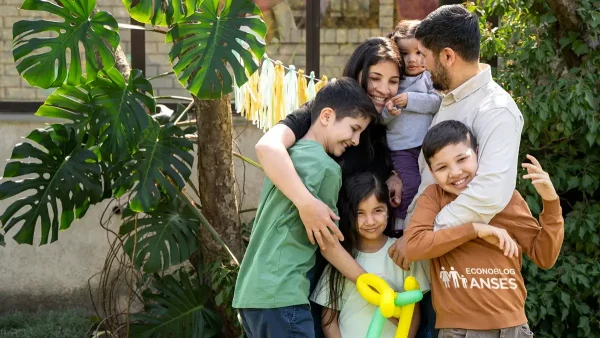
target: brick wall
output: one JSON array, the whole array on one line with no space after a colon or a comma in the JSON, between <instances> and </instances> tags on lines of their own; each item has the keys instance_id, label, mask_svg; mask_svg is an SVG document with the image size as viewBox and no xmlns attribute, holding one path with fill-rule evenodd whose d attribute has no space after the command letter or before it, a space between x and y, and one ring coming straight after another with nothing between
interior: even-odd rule
<instances>
[{"instance_id":1,"label":"brick wall","mask_svg":"<svg viewBox=\"0 0 600 338\"><path fill-rule=\"evenodd\" d=\"M357 46L369 37L386 35L392 31L395 25L394 20L394 0L380 0L379 17L379 28L352 28L334 29L326 28L320 30L320 74L325 75L329 78L340 77L342 73L344 65ZM297 68L306 68L306 34L304 30L286 32L290 35L282 38L285 42L273 41L267 48L267 53L271 58L282 61L283 65L288 65L292 64Z\"/></svg>"},{"instance_id":2,"label":"brick wall","mask_svg":"<svg viewBox=\"0 0 600 338\"><path fill-rule=\"evenodd\" d=\"M0 44L0 100L7 100L42 101L53 91L33 88L18 76L12 56L12 26L14 22L25 19L36 19L43 18L53 20L53 15L40 16L41 12L27 11L18 9L23 0L0 0L0 26L2 30ZM320 36L321 41L320 52L320 60L321 74L330 77L339 77L348 58L357 46L368 37L384 35L390 32L394 25L394 0L380 0L379 29L346 28L342 29L321 29ZM304 30L298 30L283 33L288 35L284 42L272 41L267 48L267 53L271 58L280 60L286 65L292 64L299 68L306 68L306 35ZM164 43L164 35L158 33L146 32L146 75L149 77L172 70L167 57L170 46ZM189 96L174 75L153 80L152 84L155 89L155 95L170 95ZM109 11L119 23L129 23L129 16L120 0L99 0L99 9ZM130 54L130 31L121 29L121 44L126 54Z\"/></svg>"},{"instance_id":3,"label":"brick wall","mask_svg":"<svg viewBox=\"0 0 600 338\"><path fill-rule=\"evenodd\" d=\"M0 12L2 16L0 19L0 26L2 29L0 44L0 100L21 101L43 101L54 89L45 90L33 87L18 75L12 55L12 27L15 22L22 20L43 19L60 21L62 19L53 15L42 12L17 9L22 4L22 0L0 0ZM129 16L123 5L121 0L100 0L98 5L99 9L110 12L119 23L129 23ZM121 31L121 45L127 55L130 50L130 34L126 31Z\"/></svg>"}]
</instances>

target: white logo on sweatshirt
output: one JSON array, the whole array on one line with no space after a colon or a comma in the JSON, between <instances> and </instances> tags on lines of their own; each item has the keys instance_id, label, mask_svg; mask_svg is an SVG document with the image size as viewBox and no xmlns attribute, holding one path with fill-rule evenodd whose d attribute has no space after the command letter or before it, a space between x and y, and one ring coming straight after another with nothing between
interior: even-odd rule
<instances>
[{"instance_id":1,"label":"white logo on sweatshirt","mask_svg":"<svg viewBox=\"0 0 600 338\"><path fill-rule=\"evenodd\" d=\"M466 268L466 275L488 275L493 274L510 275L507 277L471 277L467 278L464 274L460 274L455 268L451 266L449 271L442 265L439 277L446 288L481 289L517 289L517 280L513 277L509 276L517 274L514 269L478 269Z\"/></svg>"}]
</instances>

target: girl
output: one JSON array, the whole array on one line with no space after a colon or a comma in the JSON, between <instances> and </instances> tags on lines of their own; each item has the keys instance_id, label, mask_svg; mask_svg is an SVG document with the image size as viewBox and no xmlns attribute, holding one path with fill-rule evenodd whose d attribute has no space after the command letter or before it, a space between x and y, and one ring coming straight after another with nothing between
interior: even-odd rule
<instances>
[{"instance_id":1,"label":"girl","mask_svg":"<svg viewBox=\"0 0 600 338\"><path fill-rule=\"evenodd\" d=\"M340 215L339 227L345 239L341 244L367 272L379 275L397 292L403 291L403 284L406 277L412 275L416 277L422 290L429 290L429 285L424 271L418 262L412 265L410 273L398 267L388 255L387 250L396 240L383 234L388 228L388 188L374 173L365 172L348 177L343 183L338 204ZM334 268L328 265L311 298L313 302L324 306L322 312L322 326L326 337L365 337L376 307L363 299L356 289L355 284L345 278ZM393 337L397 327L397 321L387 320L381 337ZM419 304L416 305L411 325L409 337L415 337L419 322Z\"/></svg>"},{"instance_id":2,"label":"girl","mask_svg":"<svg viewBox=\"0 0 600 338\"><path fill-rule=\"evenodd\" d=\"M414 36L420 20L403 20L398 23L395 30L390 36L398 46L404 62L405 70L405 75L399 86L398 94L386 103L386 109L382 110L383 123L387 128L387 142L390 149L393 167L400 177L403 184L400 207L394 209L396 237L399 237L404 227L404 221L408 208L417 192L421 181L418 160L423 140L435 113L439 110L442 98L434 89L429 72L425 70L424 59L418 49L418 43Z\"/></svg>"}]
</instances>

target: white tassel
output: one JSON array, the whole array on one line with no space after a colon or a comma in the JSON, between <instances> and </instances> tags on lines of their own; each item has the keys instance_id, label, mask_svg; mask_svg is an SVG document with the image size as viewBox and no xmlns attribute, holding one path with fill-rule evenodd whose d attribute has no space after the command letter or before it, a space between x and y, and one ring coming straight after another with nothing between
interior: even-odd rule
<instances>
[{"instance_id":1,"label":"white tassel","mask_svg":"<svg viewBox=\"0 0 600 338\"><path fill-rule=\"evenodd\" d=\"M259 86L262 97L262 108L259 112L259 122L257 125L258 128L265 130L271 127L269 121L271 121L271 117L273 114L272 100L274 77L274 66L270 59L265 55L262 65L260 76L260 84Z\"/></svg>"},{"instance_id":2,"label":"white tassel","mask_svg":"<svg viewBox=\"0 0 600 338\"><path fill-rule=\"evenodd\" d=\"M298 100L297 77L297 73L294 66L290 64L289 68L289 72L285 75L284 82L284 116L289 114L298 109Z\"/></svg>"},{"instance_id":3,"label":"white tassel","mask_svg":"<svg viewBox=\"0 0 600 338\"><path fill-rule=\"evenodd\" d=\"M307 97L308 101L312 100L314 99L316 95L315 82L315 75L314 71L311 71L310 73L310 77L308 82L307 93Z\"/></svg>"}]
</instances>

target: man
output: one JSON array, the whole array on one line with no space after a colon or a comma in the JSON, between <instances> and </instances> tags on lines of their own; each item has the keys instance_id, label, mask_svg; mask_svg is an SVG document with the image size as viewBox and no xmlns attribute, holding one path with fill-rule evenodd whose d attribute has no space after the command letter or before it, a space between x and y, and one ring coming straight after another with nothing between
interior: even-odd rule
<instances>
[{"instance_id":1,"label":"man","mask_svg":"<svg viewBox=\"0 0 600 338\"><path fill-rule=\"evenodd\" d=\"M431 73L434 88L446 93L439 111L433 119L431 126L446 120L457 120L467 125L477 139L479 146L479 166L476 177L456 199L441 210L435 221L435 229L456 226L471 222L487 223L498 213L503 210L510 200L516 183L518 153L523 125L523 117L511 96L492 79L490 65L479 64L480 36L478 18L460 5L447 5L439 8L427 16L418 27L415 36L419 43L419 50L425 58L426 69ZM435 182L421 153L419 159L419 166L422 180L417 194L409 207L405 225L409 225L411 216L418 198L427 187ZM401 267L408 268L408 263L404 254L404 239L399 239L389 250L390 257ZM424 267L429 274L429 263L423 262ZM430 313L425 315L433 321L434 314ZM422 306L423 310L427 312L427 306Z\"/></svg>"}]
</instances>

